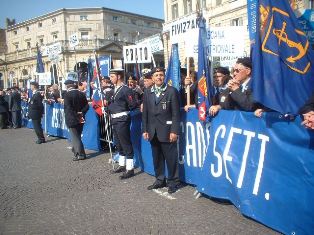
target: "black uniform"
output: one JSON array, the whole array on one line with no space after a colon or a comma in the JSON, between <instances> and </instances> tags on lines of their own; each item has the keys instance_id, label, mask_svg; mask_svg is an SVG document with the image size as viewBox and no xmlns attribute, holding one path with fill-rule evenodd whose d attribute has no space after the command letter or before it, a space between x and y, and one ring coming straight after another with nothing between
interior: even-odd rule
<instances>
[{"instance_id":1,"label":"black uniform","mask_svg":"<svg viewBox=\"0 0 314 235\"><path fill-rule=\"evenodd\" d=\"M130 132L130 128L131 120L130 111L138 107L138 103L136 99L135 100L134 92L129 88L125 85L115 88L109 99L109 104L108 108L111 115L112 124L115 141L120 157L119 164L121 166L125 166L125 158L133 161L133 149L131 141ZM133 168L133 166L129 167ZM133 169L126 169L131 170Z\"/></svg>"},{"instance_id":2,"label":"black uniform","mask_svg":"<svg viewBox=\"0 0 314 235\"><path fill-rule=\"evenodd\" d=\"M156 177L159 184L164 184L165 180L164 165L166 160L168 171L168 185L170 186L176 184L178 177L178 155L177 142L170 142L169 137L171 133L179 134L180 126L180 118L179 95L178 91L174 88L170 86L163 85L163 90L159 97L156 96L154 86L149 90L148 88L144 94L143 106L142 123L143 133L146 132L149 134L149 138L152 148L154 167Z\"/></svg>"},{"instance_id":3,"label":"black uniform","mask_svg":"<svg viewBox=\"0 0 314 235\"><path fill-rule=\"evenodd\" d=\"M13 128L20 128L21 126L22 119L21 114L21 109L22 111L21 104L21 94L17 91L13 91L11 95L10 94L9 103L9 111L10 111L12 116L12 120Z\"/></svg>"},{"instance_id":4,"label":"black uniform","mask_svg":"<svg viewBox=\"0 0 314 235\"><path fill-rule=\"evenodd\" d=\"M38 143L44 143L45 141L44 135L43 134L43 130L41 124L41 119L44 113L44 107L42 102L43 100L43 98L40 92L39 91L35 91L32 96L32 97L29 102L29 104L28 117L33 120L32 121L35 132L38 138L37 144Z\"/></svg>"},{"instance_id":5,"label":"black uniform","mask_svg":"<svg viewBox=\"0 0 314 235\"><path fill-rule=\"evenodd\" d=\"M4 97L5 96L0 96L0 129L3 129L7 127L7 117L8 109L8 105Z\"/></svg>"},{"instance_id":6,"label":"black uniform","mask_svg":"<svg viewBox=\"0 0 314 235\"><path fill-rule=\"evenodd\" d=\"M66 94L65 92L64 100L64 104L65 122L69 130L73 147L72 150L74 154L75 158L84 159L86 158L84 147L82 142L81 137L85 120L85 115L89 108L88 102L86 97L84 93L83 93L77 89L70 88Z\"/></svg>"}]
</instances>

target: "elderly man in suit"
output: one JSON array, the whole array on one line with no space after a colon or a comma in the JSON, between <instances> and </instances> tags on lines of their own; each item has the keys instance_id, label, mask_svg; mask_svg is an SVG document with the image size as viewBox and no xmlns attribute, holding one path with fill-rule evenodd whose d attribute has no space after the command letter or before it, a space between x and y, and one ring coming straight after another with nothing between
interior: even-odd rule
<instances>
[{"instance_id":1,"label":"elderly man in suit","mask_svg":"<svg viewBox=\"0 0 314 235\"><path fill-rule=\"evenodd\" d=\"M156 181L147 188L150 190L160 188L166 186L165 169L165 163L166 161L168 172L168 178L167 182L168 188L168 193L172 193L176 192L179 183L178 178L178 157L177 140L180 128L180 117L179 94L176 89L164 83L165 74L163 68L154 68L152 71L152 76L154 81L154 85L144 93L142 121L143 134L143 138L150 141L152 149L153 158Z\"/></svg>"}]
</instances>

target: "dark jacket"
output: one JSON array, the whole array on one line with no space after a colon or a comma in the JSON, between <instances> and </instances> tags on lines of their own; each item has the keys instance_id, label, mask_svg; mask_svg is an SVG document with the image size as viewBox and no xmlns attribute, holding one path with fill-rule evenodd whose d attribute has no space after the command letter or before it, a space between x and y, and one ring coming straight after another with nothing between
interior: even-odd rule
<instances>
[{"instance_id":1,"label":"dark jacket","mask_svg":"<svg viewBox=\"0 0 314 235\"><path fill-rule=\"evenodd\" d=\"M20 111L22 109L21 106L21 94L19 92L16 91L12 92L12 93L9 98L9 110L12 111Z\"/></svg>"},{"instance_id":2,"label":"dark jacket","mask_svg":"<svg viewBox=\"0 0 314 235\"><path fill-rule=\"evenodd\" d=\"M150 142L156 133L159 141L164 142L169 142L169 137L170 133L179 134L180 128L180 115L179 98L179 94L177 90L171 86L167 86L165 91L163 91L157 100L153 89L149 90L147 89L144 93L143 107L142 122L142 131L149 133Z\"/></svg>"},{"instance_id":3,"label":"dark jacket","mask_svg":"<svg viewBox=\"0 0 314 235\"><path fill-rule=\"evenodd\" d=\"M258 108L259 108L258 104L254 101L252 91L250 88L245 89L243 92L241 88L238 88L238 89L232 92L228 89L223 90L219 95L219 103L222 109L231 110L237 110L251 112L249 111L254 111Z\"/></svg>"},{"instance_id":4,"label":"dark jacket","mask_svg":"<svg viewBox=\"0 0 314 235\"><path fill-rule=\"evenodd\" d=\"M88 102L86 97L84 93L83 93L77 89L71 89L65 93L64 98L64 104L65 122L68 128L71 128L81 124L80 118L82 117L85 118L85 114L86 114L89 108ZM82 112L82 116L77 113Z\"/></svg>"},{"instance_id":5,"label":"dark jacket","mask_svg":"<svg viewBox=\"0 0 314 235\"><path fill-rule=\"evenodd\" d=\"M109 103L108 109L109 107L110 114L116 114L121 112L130 111L137 108L139 106L139 102L135 97L134 91L125 85L120 86L116 91L109 92L108 95L110 96L108 101Z\"/></svg>"},{"instance_id":6,"label":"dark jacket","mask_svg":"<svg viewBox=\"0 0 314 235\"><path fill-rule=\"evenodd\" d=\"M7 113L8 111L8 105L6 101L4 96L0 96L0 113Z\"/></svg>"},{"instance_id":7,"label":"dark jacket","mask_svg":"<svg viewBox=\"0 0 314 235\"><path fill-rule=\"evenodd\" d=\"M28 117L33 120L37 120L41 119L44 113L44 107L42 102L43 100L43 98L40 92L38 91L36 91L35 94L32 95L32 97L29 102L28 111Z\"/></svg>"}]
</instances>

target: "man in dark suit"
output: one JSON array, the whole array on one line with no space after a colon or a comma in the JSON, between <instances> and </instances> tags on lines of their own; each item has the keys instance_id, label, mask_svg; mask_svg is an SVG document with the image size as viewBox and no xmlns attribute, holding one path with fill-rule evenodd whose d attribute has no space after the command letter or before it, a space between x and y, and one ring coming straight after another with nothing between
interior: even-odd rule
<instances>
[{"instance_id":1,"label":"man in dark suit","mask_svg":"<svg viewBox=\"0 0 314 235\"><path fill-rule=\"evenodd\" d=\"M82 132L85 121L85 115L89 108L88 102L86 97L84 93L78 90L78 82L71 80L67 80L63 83L67 86L67 91L64 97L64 104L65 122L69 130L71 137L72 146L72 151L74 155L73 161L83 160L87 158L86 157L84 146L82 142L81 137Z\"/></svg>"},{"instance_id":2,"label":"man in dark suit","mask_svg":"<svg viewBox=\"0 0 314 235\"><path fill-rule=\"evenodd\" d=\"M36 143L39 144L45 143L45 139L41 123L41 120L44 113L43 98L39 90L38 91L39 86L37 82L31 82L31 89L33 93L32 97L29 102L28 111L28 117L33 120L32 121L33 127L37 136L38 140L37 139Z\"/></svg>"},{"instance_id":3,"label":"man in dark suit","mask_svg":"<svg viewBox=\"0 0 314 235\"><path fill-rule=\"evenodd\" d=\"M4 129L7 128L7 117L8 109L8 105L5 99L5 94L3 90L0 90L0 129Z\"/></svg>"},{"instance_id":4,"label":"man in dark suit","mask_svg":"<svg viewBox=\"0 0 314 235\"><path fill-rule=\"evenodd\" d=\"M21 116L21 109L22 111L21 104L21 95L19 91L18 87L13 87L13 91L10 96L9 101L9 111L11 112L12 118L13 129L20 128L21 126L22 119Z\"/></svg>"},{"instance_id":5,"label":"man in dark suit","mask_svg":"<svg viewBox=\"0 0 314 235\"><path fill-rule=\"evenodd\" d=\"M168 193L174 193L177 189L178 183L178 157L177 140L180 128L180 118L179 95L178 91L174 88L168 85L164 84L164 68L154 68L152 74L155 85L151 87L151 89L144 93L143 110L142 118L143 138L150 141L152 149L153 158L156 181L147 188L150 190L160 188L166 186L166 182L164 170L165 170L165 160L168 168Z\"/></svg>"},{"instance_id":6,"label":"man in dark suit","mask_svg":"<svg viewBox=\"0 0 314 235\"><path fill-rule=\"evenodd\" d=\"M239 58L236 63L233 69L233 79L230 79L227 85L227 89L223 90L219 96L219 104L221 109L232 110L238 110L251 112L256 110L260 106L254 101L252 91L249 86L251 79L252 68L252 64L250 58L245 57L243 58ZM210 112L211 114L211 109Z\"/></svg>"},{"instance_id":7,"label":"man in dark suit","mask_svg":"<svg viewBox=\"0 0 314 235\"><path fill-rule=\"evenodd\" d=\"M126 179L134 176L134 170L133 157L134 153L131 141L130 130L131 120L130 111L138 107L139 104L135 97L134 93L129 87L124 84L124 76L123 69L110 69L110 79L114 87L114 91L108 101L108 106L111 117L111 121L113 130L114 138L119 154L119 167L112 172L115 173L123 173L120 177L120 179Z\"/></svg>"}]
</instances>

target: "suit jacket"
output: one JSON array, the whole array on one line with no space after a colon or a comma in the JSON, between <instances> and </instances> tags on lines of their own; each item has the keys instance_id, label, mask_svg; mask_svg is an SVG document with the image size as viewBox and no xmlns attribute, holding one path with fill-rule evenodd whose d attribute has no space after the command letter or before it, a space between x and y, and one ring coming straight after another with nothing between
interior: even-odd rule
<instances>
[{"instance_id":1,"label":"suit jacket","mask_svg":"<svg viewBox=\"0 0 314 235\"><path fill-rule=\"evenodd\" d=\"M10 95L9 100L9 110L12 111L20 111L21 109L21 96L19 92L15 91Z\"/></svg>"},{"instance_id":2,"label":"suit jacket","mask_svg":"<svg viewBox=\"0 0 314 235\"><path fill-rule=\"evenodd\" d=\"M8 109L8 105L4 97L5 96L0 96L0 113L7 113Z\"/></svg>"},{"instance_id":3,"label":"suit jacket","mask_svg":"<svg viewBox=\"0 0 314 235\"><path fill-rule=\"evenodd\" d=\"M250 88L246 87L243 91L241 87L236 90L232 92L228 89L223 90L219 95L219 103L222 108L222 109L231 110L238 110L250 112L250 111L254 111L258 108L259 108L258 104L254 101L252 91Z\"/></svg>"},{"instance_id":4,"label":"suit jacket","mask_svg":"<svg viewBox=\"0 0 314 235\"><path fill-rule=\"evenodd\" d=\"M152 89L147 89L144 94L143 106L142 121L142 132L149 132L149 140L151 141L155 134L157 134L158 140L162 142L169 142L169 137L170 133L174 133L179 134L180 128L180 115L179 98L179 94L177 90L171 86L167 86L165 91L161 92L159 99L157 99L155 94Z\"/></svg>"},{"instance_id":5,"label":"suit jacket","mask_svg":"<svg viewBox=\"0 0 314 235\"><path fill-rule=\"evenodd\" d=\"M67 126L67 127L71 128L76 126L80 124L80 115L78 115L78 112L82 112L83 117L85 117L85 115L89 108L88 102L86 97L84 93L83 93L77 89L70 89L69 91L65 93L64 100L64 104L65 122Z\"/></svg>"},{"instance_id":6,"label":"suit jacket","mask_svg":"<svg viewBox=\"0 0 314 235\"><path fill-rule=\"evenodd\" d=\"M34 95L33 93L31 100L30 98L29 105L28 116L30 119L37 120L41 119L44 113L44 107L42 102L43 100L43 98L40 92L38 91L36 91Z\"/></svg>"},{"instance_id":7,"label":"suit jacket","mask_svg":"<svg viewBox=\"0 0 314 235\"><path fill-rule=\"evenodd\" d=\"M314 111L314 92L312 95L301 108L300 107L299 113L302 114L312 111Z\"/></svg>"}]
</instances>

